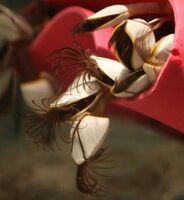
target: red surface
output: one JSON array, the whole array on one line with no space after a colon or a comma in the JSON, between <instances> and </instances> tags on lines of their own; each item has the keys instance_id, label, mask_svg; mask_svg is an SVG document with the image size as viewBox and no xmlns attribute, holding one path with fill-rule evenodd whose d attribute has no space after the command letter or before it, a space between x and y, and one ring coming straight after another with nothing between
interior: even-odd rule
<instances>
[{"instance_id":1,"label":"red surface","mask_svg":"<svg viewBox=\"0 0 184 200\"><path fill-rule=\"evenodd\" d=\"M184 34L184 25L183 21L184 15L183 9L184 9L184 0L169 0L173 6L176 26L175 31L175 40L171 56L170 57L165 65L163 70L155 84L151 89L132 99L126 99L120 98L115 100L112 104L114 110L118 110L120 113L122 107L125 107L155 119L184 133L184 108L183 104L184 100L184 48L183 50L184 42L183 38ZM35 64L44 65L45 56L53 50L64 46L68 46L68 42L73 39L71 35L68 35L69 31L67 27L70 20L71 26L73 22L74 23L73 19L67 19L67 24L65 20L57 25L53 25L57 20L51 22L50 29L48 28L42 32L34 43L31 47L31 51ZM128 1L118 0L87 0L69 0L65 1L57 0L45 0L45 3L49 5L51 3L57 6L64 7L70 5L78 5L97 10L108 5L119 3L125 3ZM107 38L110 36L105 37L105 34L109 34L108 30L107 32L102 33L103 37L98 40L98 35L88 35L81 39L87 47L90 47L98 49L98 46L106 48ZM131 0L129 0L132 3L137 1ZM91 12L86 12L88 16ZM63 15L60 12L60 17ZM57 15L56 19L59 18ZM100 32L96 32L96 34ZM160 0L157 1L161 2Z\"/></svg>"},{"instance_id":2,"label":"red surface","mask_svg":"<svg viewBox=\"0 0 184 200\"><path fill-rule=\"evenodd\" d=\"M93 11L98 10L110 5L117 4L127 3L142 2L153 2L157 1L158 2L164 2L167 0L42 0L46 3L45 4L51 5L50 4L61 7L61 8L67 6L76 5L84 7L90 9L95 10Z\"/></svg>"}]
</instances>

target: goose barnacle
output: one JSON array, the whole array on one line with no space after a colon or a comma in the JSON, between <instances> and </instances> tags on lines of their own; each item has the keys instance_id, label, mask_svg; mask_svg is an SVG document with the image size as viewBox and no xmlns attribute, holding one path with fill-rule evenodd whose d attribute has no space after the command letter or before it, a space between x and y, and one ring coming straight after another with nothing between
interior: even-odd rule
<instances>
[{"instance_id":1,"label":"goose barnacle","mask_svg":"<svg viewBox=\"0 0 184 200\"><path fill-rule=\"evenodd\" d=\"M127 19L135 17L140 15L151 14L168 14L172 13L172 10L170 5L169 4L165 4L161 7L159 3L157 2L145 2L143 3L138 3L123 5L113 5L105 8L97 12L93 15L82 21L73 28L73 32L76 33L81 33L85 32L98 30L109 26L115 26Z\"/></svg>"},{"instance_id":2,"label":"goose barnacle","mask_svg":"<svg viewBox=\"0 0 184 200\"><path fill-rule=\"evenodd\" d=\"M92 195L99 195L102 191L101 187L100 182L95 175L95 168L98 162L102 161L108 157L105 151L102 147L108 132L109 124L109 118L93 116L88 115L90 114L85 114L75 121L71 130L70 135L72 139L72 157L76 164L78 165L76 181L76 184L79 190L85 193Z\"/></svg>"},{"instance_id":3,"label":"goose barnacle","mask_svg":"<svg viewBox=\"0 0 184 200\"><path fill-rule=\"evenodd\" d=\"M146 60L143 66L143 68L145 72L148 76L151 82L154 83L156 79L163 67L169 56L171 52L174 40L174 34L170 34L166 36L165 36L162 38L156 43L152 49L150 57Z\"/></svg>"},{"instance_id":4,"label":"goose barnacle","mask_svg":"<svg viewBox=\"0 0 184 200\"><path fill-rule=\"evenodd\" d=\"M61 127L62 123L69 123L76 119L77 117L93 108L98 100L101 96L101 89L98 83L94 81L93 82L77 84L79 81L79 77L78 76L74 82L77 85L68 88L66 92L60 96L55 98L45 98L41 101L42 105L39 104L33 100L34 107L30 108L27 118L28 122L27 123L27 131L31 138L33 138L34 143L39 144L43 144L43 147L46 148L51 147L49 148L53 149L55 144L58 148L59 147L57 139L60 137L65 141L67 140L61 136L62 134L57 135L56 127Z\"/></svg>"}]
</instances>

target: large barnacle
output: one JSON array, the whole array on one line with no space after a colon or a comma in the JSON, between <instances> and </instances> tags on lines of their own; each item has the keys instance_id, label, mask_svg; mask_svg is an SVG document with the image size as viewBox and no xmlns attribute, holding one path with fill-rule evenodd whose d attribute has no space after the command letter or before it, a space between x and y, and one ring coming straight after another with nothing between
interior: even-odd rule
<instances>
[{"instance_id":1,"label":"large barnacle","mask_svg":"<svg viewBox=\"0 0 184 200\"><path fill-rule=\"evenodd\" d=\"M79 190L84 193L96 196L102 194L103 188L97 176L98 174L97 168L101 167L102 170L108 167L106 166L103 167L99 165L107 160L106 159L110 156L106 153L106 149L102 148L104 142L107 135L108 130L109 126L109 119L107 118L87 115L84 115L74 122L70 135L72 139L72 157L75 162L78 166L76 180L76 184Z\"/></svg>"},{"instance_id":2,"label":"large barnacle","mask_svg":"<svg viewBox=\"0 0 184 200\"><path fill-rule=\"evenodd\" d=\"M98 100L101 96L101 88L96 81L91 79L86 83L82 82L83 79L77 77L65 93L58 97L53 100L53 98L49 99L43 99L41 103L33 101L33 106L35 107L30 108L30 112L28 114L28 118L27 129L30 136L36 144L42 144L44 148L51 147L51 149L55 149L54 148L55 143L57 147L59 147L58 142L58 136L56 130L56 128L61 126L62 123L66 123L70 122L74 120L83 113L93 108ZM62 133L59 132L59 136L65 141L67 141L62 137Z\"/></svg>"}]
</instances>

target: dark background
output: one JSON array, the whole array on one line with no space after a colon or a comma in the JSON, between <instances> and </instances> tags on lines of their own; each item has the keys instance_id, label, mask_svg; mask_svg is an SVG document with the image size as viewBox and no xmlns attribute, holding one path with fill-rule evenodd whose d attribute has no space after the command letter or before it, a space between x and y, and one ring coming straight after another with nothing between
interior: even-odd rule
<instances>
[{"instance_id":1,"label":"dark background","mask_svg":"<svg viewBox=\"0 0 184 200\"><path fill-rule=\"evenodd\" d=\"M103 181L107 187L106 196L101 198L105 200L113 199L130 200L184 200L184 141L166 135L140 125L130 120L121 119L111 115L111 125L108 138L107 145L112 153L113 163L114 168L103 172L112 176L109 178L104 178ZM64 144L61 151L52 152L50 151L44 151L40 148L36 148L28 137L25 130L24 124L22 124L20 133L15 132L15 120L12 116L12 111L0 116L0 200L67 200L92 199L79 193L75 186L75 181L76 167L71 158L70 153L70 148ZM20 9L30 1L26 0L1 0L1 2L18 11Z\"/></svg>"}]
</instances>

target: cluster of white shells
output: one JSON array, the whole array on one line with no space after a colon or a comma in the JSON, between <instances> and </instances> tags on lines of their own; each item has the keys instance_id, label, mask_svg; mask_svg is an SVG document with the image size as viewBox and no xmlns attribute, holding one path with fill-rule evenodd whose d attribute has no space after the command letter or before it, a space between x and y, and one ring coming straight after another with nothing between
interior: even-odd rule
<instances>
[{"instance_id":1,"label":"cluster of white shells","mask_svg":"<svg viewBox=\"0 0 184 200\"><path fill-rule=\"evenodd\" d=\"M86 19L75 27L75 32L95 31L110 26L114 26L114 31L111 39L110 44L114 50L117 60L101 57L97 55L90 55L88 60L91 60L102 77L95 75L95 73L85 72L75 79L64 93L53 102L50 103L48 112L63 110L70 107L77 109L76 113L67 120L71 125L70 137L72 142L72 148L71 153L73 159L77 165L81 165L87 161L97 153L102 147L108 132L109 124L109 118L96 114L98 109L98 105L106 95L104 87L112 97L132 97L146 90L155 82L161 71L171 52L174 39L174 33L166 35L157 41L154 33L163 25L165 21L170 20L168 16L172 13L171 9L168 5L162 9L158 3L145 3L144 6L141 4L115 5L105 8ZM31 36L33 32L31 27L23 18L1 5L0 6L0 50L6 41L13 42L23 38ZM42 76L39 80L21 84L22 95L27 105L32 106L31 100L38 100L42 98L53 96L54 93L52 85L48 78ZM0 98L4 94L12 75L12 70L2 68L0 76L1 83L0 88ZM135 17L145 14L159 14L161 13L166 15L149 21ZM83 192L89 193L94 191L87 187ZM128 54L129 64L123 61ZM111 80L111 85L103 78L105 77ZM85 24L92 25L87 27L91 30L85 30ZM3 65L6 60L5 58L0 64ZM125 37L129 40L125 42L123 37ZM85 107L80 105L86 103ZM125 48L130 45L132 48Z\"/></svg>"},{"instance_id":2,"label":"cluster of white shells","mask_svg":"<svg viewBox=\"0 0 184 200\"><path fill-rule=\"evenodd\" d=\"M139 18L133 18L133 16L141 15L146 12L159 14L161 7L157 4L151 3L147 5L145 4L141 9L141 4L133 5L131 4L126 6L122 5L115 5L105 8L84 20L75 27L74 32L77 33L89 31L95 31L110 26L114 26L114 30L112 34L112 46L117 57L117 60L110 59L93 55L90 58L96 62L97 69L115 83L113 85L109 85L97 76L93 75L96 80L93 80L96 86L92 91L98 93L100 89L99 86L110 88L111 95L117 97L132 97L146 90L155 82L161 71L171 52L174 40L174 34L172 33L164 36L157 41L156 39L155 32L167 21L171 20L173 19L166 14L171 14L170 7L164 9L166 16L153 19L149 21ZM100 118L96 116L85 116L81 123L84 128L78 131L86 153L87 158L95 154L100 148L99 144L103 144L105 135L106 136L109 124L109 120L106 118ZM80 164L85 161L77 135L74 136L74 144L72 152L72 157L77 164ZM128 48L123 49L119 48L124 35L132 45L132 49ZM81 86L83 91L75 94L74 98L78 98L78 94L82 99L81 93L91 95L91 91L86 90L86 87ZM130 62L130 66L127 66L123 59L129 51L131 51ZM131 77L134 77L126 87L124 86ZM123 56L121 57L122 51L125 51ZM90 138L94 136L94 141ZM108 21L104 20L108 17ZM105 24L100 22L105 21ZM88 29L84 30L86 26ZM119 90L116 90L117 86ZM75 125L78 122L74 122ZM73 134L73 128L72 130L72 136ZM131 19L127 18L131 17Z\"/></svg>"}]
</instances>

